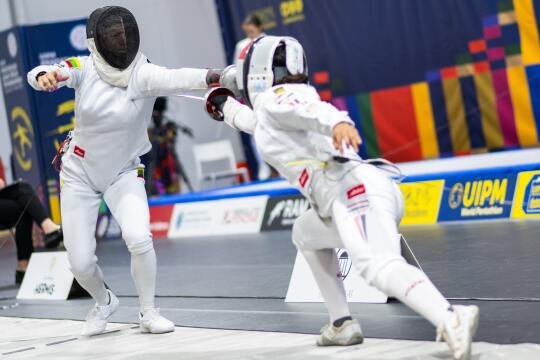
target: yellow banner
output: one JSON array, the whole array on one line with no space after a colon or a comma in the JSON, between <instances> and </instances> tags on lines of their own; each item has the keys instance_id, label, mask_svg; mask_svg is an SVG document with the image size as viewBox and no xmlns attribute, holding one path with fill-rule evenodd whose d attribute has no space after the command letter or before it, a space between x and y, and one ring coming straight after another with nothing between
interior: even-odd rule
<instances>
[{"instance_id":1,"label":"yellow banner","mask_svg":"<svg viewBox=\"0 0 540 360\"><path fill-rule=\"evenodd\" d=\"M444 180L431 180L427 181L410 183L402 183L400 186L402 192L405 200L405 210L401 225L435 224L437 221L444 184Z\"/></svg>"},{"instance_id":2,"label":"yellow banner","mask_svg":"<svg viewBox=\"0 0 540 360\"><path fill-rule=\"evenodd\" d=\"M516 188L514 195L511 213L511 218L540 218L540 170L520 172L517 179Z\"/></svg>"}]
</instances>

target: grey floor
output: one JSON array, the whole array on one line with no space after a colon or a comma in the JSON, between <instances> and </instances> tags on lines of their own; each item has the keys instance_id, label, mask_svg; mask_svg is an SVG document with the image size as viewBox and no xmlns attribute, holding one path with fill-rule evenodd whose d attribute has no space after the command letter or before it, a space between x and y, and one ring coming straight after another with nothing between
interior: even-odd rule
<instances>
[{"instance_id":1,"label":"grey floor","mask_svg":"<svg viewBox=\"0 0 540 360\"><path fill-rule=\"evenodd\" d=\"M328 320L323 304L287 304L283 303L296 252L290 241L290 231L281 231L256 235L198 238L176 241L161 238L155 241L159 267L157 291L159 305L163 313L180 326L307 333L314 334ZM478 304L481 308L481 322L476 340L500 343L540 342L540 261L539 222L504 222L409 227L402 229L424 269L434 282L453 303ZM360 319L367 337L422 340L434 340L434 331L428 323L396 301L388 304L351 304L354 317ZM53 304L15 302L16 288L12 287L15 256L13 243L9 240L0 250L0 316L10 316L59 319L83 319L91 303L87 298ZM122 306L111 320L119 322L136 322L137 301L133 284L129 276L129 254L122 241L114 240L98 244L98 256L109 286L119 295Z\"/></svg>"}]
</instances>

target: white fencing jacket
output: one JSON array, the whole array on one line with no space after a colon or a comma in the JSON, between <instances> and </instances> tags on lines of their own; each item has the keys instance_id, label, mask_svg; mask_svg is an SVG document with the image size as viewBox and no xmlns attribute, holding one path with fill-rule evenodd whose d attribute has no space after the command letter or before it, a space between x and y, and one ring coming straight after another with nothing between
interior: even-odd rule
<instances>
[{"instance_id":1,"label":"white fencing jacket","mask_svg":"<svg viewBox=\"0 0 540 360\"><path fill-rule=\"evenodd\" d=\"M145 55L139 54L127 87L115 87L102 80L96 70L91 56L71 58L57 65L39 66L28 72L28 82L34 89L39 90L35 75L43 71L48 72L59 68L67 80L60 82L58 86L66 86L75 89L75 114L76 122L72 140L68 150L81 159L82 172L86 178L82 179L98 191L103 192L128 165L151 149L147 131L156 97L178 94L192 89L206 89L206 69L169 69L149 63Z\"/></svg>"},{"instance_id":2,"label":"white fencing jacket","mask_svg":"<svg viewBox=\"0 0 540 360\"><path fill-rule=\"evenodd\" d=\"M290 183L298 188L306 197L310 198L309 185L313 172L323 168L326 164L337 152L332 143L332 130L338 124L344 122L354 125L347 112L339 110L330 104L322 101L314 88L304 84L287 84L275 86L256 96L253 110L230 97L226 102L223 110L226 123L234 128L254 135L257 147L263 159L279 171Z\"/></svg>"}]
</instances>

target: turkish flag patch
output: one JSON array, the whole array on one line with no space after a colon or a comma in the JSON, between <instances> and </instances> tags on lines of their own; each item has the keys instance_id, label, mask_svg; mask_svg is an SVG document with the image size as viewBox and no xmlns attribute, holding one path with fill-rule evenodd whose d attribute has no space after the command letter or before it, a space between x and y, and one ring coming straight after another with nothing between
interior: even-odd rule
<instances>
[{"instance_id":1,"label":"turkish flag patch","mask_svg":"<svg viewBox=\"0 0 540 360\"><path fill-rule=\"evenodd\" d=\"M302 188L304 188L309 178L309 173L308 175L307 169L304 169L301 174L299 178L299 182Z\"/></svg>"},{"instance_id":2,"label":"turkish flag patch","mask_svg":"<svg viewBox=\"0 0 540 360\"><path fill-rule=\"evenodd\" d=\"M80 156L78 157L84 158L85 156L85 150L79 147L80 146L75 146L74 149L74 154Z\"/></svg>"},{"instance_id":3,"label":"turkish flag patch","mask_svg":"<svg viewBox=\"0 0 540 360\"><path fill-rule=\"evenodd\" d=\"M350 199L351 199L366 192L364 184L360 184L352 188L347 191L347 198Z\"/></svg>"}]
</instances>

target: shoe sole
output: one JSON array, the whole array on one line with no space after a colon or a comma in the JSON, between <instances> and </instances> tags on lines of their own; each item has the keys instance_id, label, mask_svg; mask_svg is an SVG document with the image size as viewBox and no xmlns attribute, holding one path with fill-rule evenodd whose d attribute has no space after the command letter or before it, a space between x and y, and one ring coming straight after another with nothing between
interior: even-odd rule
<instances>
[{"instance_id":1,"label":"shoe sole","mask_svg":"<svg viewBox=\"0 0 540 360\"><path fill-rule=\"evenodd\" d=\"M141 333L161 334L172 332L176 331L175 330L174 326L172 329L164 331L158 332L153 332L148 328L142 325L140 325L140 329Z\"/></svg>"},{"instance_id":2,"label":"shoe sole","mask_svg":"<svg viewBox=\"0 0 540 360\"><path fill-rule=\"evenodd\" d=\"M320 347L335 346L349 346L362 344L364 340L364 338L362 334L356 334L346 343L340 343L332 342L332 341L325 338L321 341L319 341L319 338L316 342L316 345Z\"/></svg>"}]
</instances>

